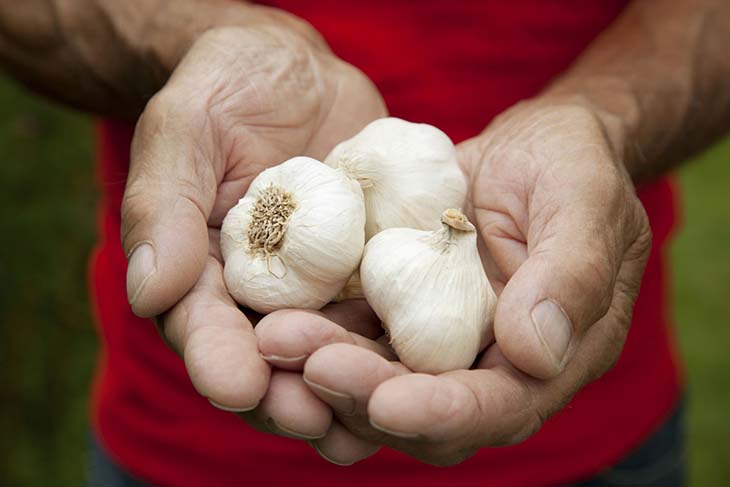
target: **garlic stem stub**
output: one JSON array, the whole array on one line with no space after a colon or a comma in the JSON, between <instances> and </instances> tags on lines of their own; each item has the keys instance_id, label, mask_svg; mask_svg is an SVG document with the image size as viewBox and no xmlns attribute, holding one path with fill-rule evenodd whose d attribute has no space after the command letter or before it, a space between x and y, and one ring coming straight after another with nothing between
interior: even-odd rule
<instances>
[{"instance_id":1,"label":"garlic stem stub","mask_svg":"<svg viewBox=\"0 0 730 487\"><path fill-rule=\"evenodd\" d=\"M392 228L378 233L366 244L360 270L360 277L365 298L381 320L390 337L391 343L402 363L414 371L437 374L451 370L470 368L480 349L493 338L492 324L497 299L485 273L477 248L477 234L475 228L459 210L449 209L442 213L441 226L438 230L426 231L407 228Z\"/></svg>"},{"instance_id":2,"label":"garlic stem stub","mask_svg":"<svg viewBox=\"0 0 730 487\"><path fill-rule=\"evenodd\" d=\"M457 162L455 147L447 135L437 128L427 124L415 123L392 117L375 120L353 137L337 145L326 158L324 162L330 166L339 169L361 184L363 190L367 218L365 230L366 241L386 228L406 227L425 230L438 228L438 218L445 209L464 205L467 192L467 181Z\"/></svg>"},{"instance_id":3,"label":"garlic stem stub","mask_svg":"<svg viewBox=\"0 0 730 487\"><path fill-rule=\"evenodd\" d=\"M314 159L306 157L296 157L279 165L263 171L252 182L246 194L226 215L221 230L221 248L224 260L224 280L229 292L238 303L261 313L287 308L319 309L335 297L356 270L361 258L364 244L365 209L361 188L354 180Z\"/></svg>"}]
</instances>

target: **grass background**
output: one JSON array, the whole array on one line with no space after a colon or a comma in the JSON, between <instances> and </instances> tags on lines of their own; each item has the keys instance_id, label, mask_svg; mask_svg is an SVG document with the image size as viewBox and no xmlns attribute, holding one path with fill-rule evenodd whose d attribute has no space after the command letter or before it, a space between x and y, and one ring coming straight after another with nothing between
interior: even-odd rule
<instances>
[{"instance_id":1,"label":"grass background","mask_svg":"<svg viewBox=\"0 0 730 487\"><path fill-rule=\"evenodd\" d=\"M54 106L0 77L0 301L0 486L83 486L87 425L87 390L92 376L97 340L91 322L86 291L86 261L93 244L96 191L93 182L93 149L90 119ZM730 407L730 354L725 351L730 345L730 224L730 138L679 171L684 196L685 222L671 250L673 264L676 320L687 367L690 387L689 424L691 486L730 485L730 422L725 420Z\"/></svg>"}]
</instances>

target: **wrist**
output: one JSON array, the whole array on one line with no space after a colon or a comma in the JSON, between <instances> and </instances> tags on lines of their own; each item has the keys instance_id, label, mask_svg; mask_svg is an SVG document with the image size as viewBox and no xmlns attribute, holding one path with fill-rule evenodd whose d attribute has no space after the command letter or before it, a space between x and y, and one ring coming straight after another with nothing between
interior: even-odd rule
<instances>
[{"instance_id":1,"label":"wrist","mask_svg":"<svg viewBox=\"0 0 730 487\"><path fill-rule=\"evenodd\" d=\"M136 50L140 56L155 64L165 78L169 77L174 69L190 48L201 36L214 29L228 27L278 29L297 36L305 42L316 48L327 49L326 44L317 31L307 22L281 10L269 7L238 2L201 2L197 0L190 0L183 3L188 6L181 9L182 1L163 1L163 6L150 21L145 22L137 28L143 31L136 36Z\"/></svg>"},{"instance_id":2,"label":"wrist","mask_svg":"<svg viewBox=\"0 0 730 487\"><path fill-rule=\"evenodd\" d=\"M95 0L89 3L84 2L85 8L77 7L58 10L58 23L70 48L86 66L87 75L78 77L79 91L87 94L87 103L73 103L103 114L114 114L133 118L139 115L150 98L159 91L194 43L207 32L224 27L259 28L278 30L297 37L298 41L320 49L327 49L324 40L309 24L281 10L239 2L188 0L164 0L141 2L118 2L114 0Z\"/></svg>"},{"instance_id":3,"label":"wrist","mask_svg":"<svg viewBox=\"0 0 730 487\"><path fill-rule=\"evenodd\" d=\"M545 102L577 105L589 110L600 124L617 162L621 164L635 181L647 176L641 172L643 155L639 142L639 131L641 115L641 107L639 101L626 84L619 79L594 78L596 79L575 81L569 80L560 80L546 89L538 98Z\"/></svg>"}]
</instances>

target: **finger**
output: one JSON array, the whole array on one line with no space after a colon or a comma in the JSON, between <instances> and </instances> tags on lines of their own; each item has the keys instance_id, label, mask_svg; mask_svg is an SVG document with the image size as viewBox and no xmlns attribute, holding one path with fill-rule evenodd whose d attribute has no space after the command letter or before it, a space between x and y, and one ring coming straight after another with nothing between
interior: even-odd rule
<instances>
[{"instance_id":1,"label":"finger","mask_svg":"<svg viewBox=\"0 0 730 487\"><path fill-rule=\"evenodd\" d=\"M304 380L314 393L336 412L340 421L352 432L362 438L374 442L380 442L382 433L373 429L370 424L367 415L368 402L372 394L380 384L392 378L410 372L402 364L389 361L373 352L356 346L345 344L335 344L324 347L313 354L307 362L304 371Z\"/></svg>"},{"instance_id":2,"label":"finger","mask_svg":"<svg viewBox=\"0 0 730 487\"><path fill-rule=\"evenodd\" d=\"M610 369L619 357L627 336L631 323L634 304L638 295L649 249L651 244L651 235L648 228L636 238L627 251L618 274L611 304L608 313L587 331L581 342L581 346L575 351L575 358L571 360L577 362L576 368L581 385L594 380Z\"/></svg>"},{"instance_id":3,"label":"finger","mask_svg":"<svg viewBox=\"0 0 730 487\"><path fill-rule=\"evenodd\" d=\"M480 210L478 223L480 234L491 258L488 264L496 267L491 273L487 270L490 277L496 273L502 276L511 277L528 257L526 240L515 222L515 218L505 210L496 209ZM506 282L507 278L501 281Z\"/></svg>"},{"instance_id":4,"label":"finger","mask_svg":"<svg viewBox=\"0 0 730 487\"><path fill-rule=\"evenodd\" d=\"M387 380L378 386L370 397L367 410L372 427L384 433L379 441L429 463L443 465L458 463L483 446L502 446L522 441L537 431L548 418L564 406L580 388L606 371L618 356L627 332L633 303L639 287L644 257L643 244L638 240L627 253L621 268L609 312L586 332L574 356L561 374L550 380L536 379L516 369L502 353L499 343L490 347L479 362L476 370L459 370L436 376L421 374L405 374Z\"/></svg>"},{"instance_id":5,"label":"finger","mask_svg":"<svg viewBox=\"0 0 730 487\"><path fill-rule=\"evenodd\" d=\"M321 457L331 463L342 466L349 466L374 454L379 450L380 445L376 443L372 443L359 438L351 433L342 425L338 421L333 421L330 429L323 438L310 442Z\"/></svg>"},{"instance_id":6,"label":"finger","mask_svg":"<svg viewBox=\"0 0 730 487\"><path fill-rule=\"evenodd\" d=\"M332 421L332 409L314 395L304 382L301 374L278 370L272 372L268 391L256 409L244 415L244 419L254 419L258 425L263 424L269 432L283 436L299 439L311 440L324 437L330 428Z\"/></svg>"},{"instance_id":7,"label":"finger","mask_svg":"<svg viewBox=\"0 0 730 487\"><path fill-rule=\"evenodd\" d=\"M444 465L456 463L471 455L476 449L490 441L496 444L505 444L513 441L519 433L523 437L533 429L522 433L523 428L536 428L534 421L525 426L532 402L528 389L502 372L480 371L485 375L477 377L467 385L462 384L455 378L410 373L402 364L391 363L371 352L351 345L337 344L325 347L313 354L305 365L304 378L315 394L334 409L340 422L353 434L372 443L383 443L429 463ZM482 400L478 402L470 387L487 387L481 394ZM489 408L486 418L482 413L482 407Z\"/></svg>"},{"instance_id":8,"label":"finger","mask_svg":"<svg viewBox=\"0 0 730 487\"><path fill-rule=\"evenodd\" d=\"M533 201L528 232L528 257L514 273L501 294L495 317L495 336L503 352L520 369L538 378L552 378L563 370L582 335L608 311L613 295L615 280L628 243L625 239L636 235L637 229L626 224L626 214L635 210L631 207L635 197L626 191L622 177L616 170L601 170L591 165L592 175L582 174L574 181L566 181L566 189L538 197Z\"/></svg>"},{"instance_id":9,"label":"finger","mask_svg":"<svg viewBox=\"0 0 730 487\"><path fill-rule=\"evenodd\" d=\"M197 391L221 409L240 411L253 409L265 394L269 381L270 369L267 363L260 357L253 328L227 293L223 281L221 263L209 256L204 272L195 287L176 305L160 319L160 325L167 341L177 353L183 357L191 380Z\"/></svg>"},{"instance_id":10,"label":"finger","mask_svg":"<svg viewBox=\"0 0 730 487\"><path fill-rule=\"evenodd\" d=\"M122 205L122 238L124 249L129 259L127 274L127 293L133 311L140 316L149 317L159 314L171 307L193 286L203 269L208 253L207 220L214 203L218 177L213 167L215 155L207 152L206 131L200 120L190 115L191 107L181 110L179 101L163 91L151 100L138 122L131 151L130 169Z\"/></svg>"},{"instance_id":11,"label":"finger","mask_svg":"<svg viewBox=\"0 0 730 487\"><path fill-rule=\"evenodd\" d=\"M372 394L367 406L372 426L388 435L381 439L385 443L429 460L447 459L483 446L497 446L511 444L524 440L540 428L544 421L567 403L579 389L606 371L618 357L627 332L633 303L639 287L644 258L643 243L638 240L630 249L620 271L609 312L586 332L572 360L561 374L551 380L539 380L520 372L503 354L498 343L487 350L475 370L459 370L436 376L421 374L406 374L384 381ZM443 446L429 449L428 444Z\"/></svg>"},{"instance_id":12,"label":"finger","mask_svg":"<svg viewBox=\"0 0 730 487\"><path fill-rule=\"evenodd\" d=\"M450 463L463 459L464 454L469 453L484 445L499 446L522 440L537 430L542 423L541 418L534 413L532 392L524 383L502 369L494 370L478 370L460 371L439 376L423 374L407 374L385 381L373 393L368 406L371 426L387 435L383 442L422 457L428 455L434 457L431 461Z\"/></svg>"},{"instance_id":13,"label":"finger","mask_svg":"<svg viewBox=\"0 0 730 487\"><path fill-rule=\"evenodd\" d=\"M283 369L290 370L301 370L307 358L318 349L332 343L343 343L355 345L373 351L382 356L395 359L394 355L391 350L381 344L348 331L316 311L288 309L276 311L263 318L258 324L255 329L261 354L269 363Z\"/></svg>"},{"instance_id":14,"label":"finger","mask_svg":"<svg viewBox=\"0 0 730 487\"><path fill-rule=\"evenodd\" d=\"M526 240L521 229L521 224L527 221L527 216L523 210L524 204L519 196L522 185L516 180L503 180L486 173L486 169L481 159L483 138L477 137L465 141L457 145L458 159L464 171L471 178L473 187L466 205L467 216L478 226L481 238L478 243L481 256L486 254L490 257L482 260L495 292L499 295L504 284L507 280L527 258ZM487 177L490 191L474 191L479 185L472 182Z\"/></svg>"}]
</instances>

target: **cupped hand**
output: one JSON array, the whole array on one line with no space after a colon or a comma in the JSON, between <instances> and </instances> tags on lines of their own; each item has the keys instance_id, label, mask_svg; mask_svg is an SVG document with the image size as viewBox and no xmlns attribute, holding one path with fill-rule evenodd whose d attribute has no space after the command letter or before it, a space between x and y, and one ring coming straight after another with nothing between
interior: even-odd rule
<instances>
[{"instance_id":1,"label":"cupped hand","mask_svg":"<svg viewBox=\"0 0 730 487\"><path fill-rule=\"evenodd\" d=\"M446 465L460 462L482 447L510 444L524 440L540 428L547 418L566 404L579 389L608 370L619 356L628 330L651 240L647 218L621 159L621 149L597 114L576 100L544 99L525 102L503 113L480 135L459 145L461 161L470 181L469 212L481 235L481 251L487 272L499 296L495 319L495 343L480 356L471 370L454 371L435 376L410 372L406 367L349 339L333 344L334 329L311 331L306 351L288 347L287 355L310 354L304 368L304 380L317 396L334 409L338 423L346 427L313 442L322 455L335 463L348 464L363 458L362 443L385 444L431 464ZM269 327L260 333L278 337L277 327ZM262 343L272 339L260 336Z\"/></svg>"},{"instance_id":2,"label":"cupped hand","mask_svg":"<svg viewBox=\"0 0 730 487\"><path fill-rule=\"evenodd\" d=\"M127 292L133 311L141 317L157 316L163 337L184 360L193 384L200 393L222 408L238 411L250 410L258 405L269 386L270 368L259 354L251 322L228 295L223 282L218 230L226 213L245 192L252 179L262 170L299 154L322 158L336 143L356 133L370 121L385 114L384 104L371 82L356 69L333 56L316 33L307 26L287 18L279 25L273 15L273 21L244 27L215 28L200 36L178 65L165 87L151 99L137 124L132 148L130 169L122 209L122 243L128 255Z\"/></svg>"}]
</instances>

